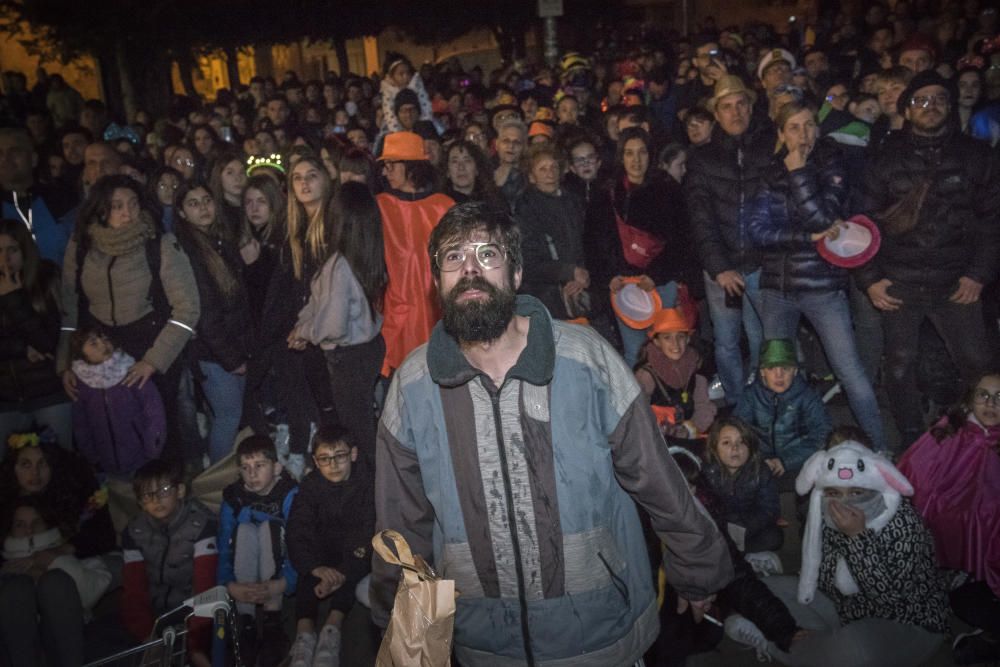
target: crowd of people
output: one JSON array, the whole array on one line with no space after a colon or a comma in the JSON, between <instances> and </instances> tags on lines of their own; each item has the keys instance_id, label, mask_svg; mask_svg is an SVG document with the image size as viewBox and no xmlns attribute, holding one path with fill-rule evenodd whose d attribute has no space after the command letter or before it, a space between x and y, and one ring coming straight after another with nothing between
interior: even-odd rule
<instances>
[{"instance_id":1,"label":"crowd of people","mask_svg":"<svg viewBox=\"0 0 1000 667\"><path fill-rule=\"evenodd\" d=\"M993 1L897 2L791 20L781 33L761 24L720 28L709 18L691 38L671 32L602 36L593 53L568 52L554 67L517 63L486 73L451 60L419 66L388 52L381 74L260 77L204 100L177 95L166 117L113 118L104 102L84 99L57 75L4 72L0 112L0 486L4 543L0 576L0 665L80 665L89 654L155 637L154 620L196 593L224 584L238 607L241 656L248 664L337 665L344 645L343 620L357 603L386 625L398 574L371 553L375 531L392 527L459 589L454 651L459 664L677 664L728 636L788 665L919 665L938 650L955 616L970 627L951 647L956 665L1000 659L1000 28ZM124 637L93 643L95 612L119 588ZM193 622L187 641L190 664L207 665L219 650L206 628ZM197 497L192 480L229 465L221 502ZM790 530L803 535L802 573L788 577L780 552Z\"/></svg>"}]
</instances>

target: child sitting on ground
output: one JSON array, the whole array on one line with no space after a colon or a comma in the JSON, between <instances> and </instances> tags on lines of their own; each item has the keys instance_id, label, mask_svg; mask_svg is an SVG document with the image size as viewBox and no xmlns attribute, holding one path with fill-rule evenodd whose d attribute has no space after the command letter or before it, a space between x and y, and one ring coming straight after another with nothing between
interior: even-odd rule
<instances>
[{"instance_id":1,"label":"child sitting on ground","mask_svg":"<svg viewBox=\"0 0 1000 667\"><path fill-rule=\"evenodd\" d=\"M73 420L74 440L79 450L95 467L113 476L126 479L143 464L158 457L163 449L166 435L166 421L161 397L153 382L129 386L123 382L127 372L135 363L135 359L119 348L101 331L94 327L82 327L73 333L71 340L72 369L79 380L77 384L78 398L73 404Z\"/></svg>"},{"instance_id":2,"label":"child sitting on ground","mask_svg":"<svg viewBox=\"0 0 1000 667\"><path fill-rule=\"evenodd\" d=\"M703 475L703 464L688 449L679 446L670 448L671 455L687 481L690 491L710 512L727 542L734 566L735 578L717 594L717 607L709 612L718 620L726 618L725 632L741 643L752 643L762 656L768 639L785 651L805 634L797 625L787 607L772 593L744 559L725 529L724 521L719 515L713 494L706 491ZM666 667L684 666L686 656L710 650L721 640L722 633L710 623L696 624L691 615L677 613L677 593L667 584L660 612L661 632L647 658L653 657L648 663ZM751 627L755 638L760 637L761 631L767 640L752 642L745 638L747 626Z\"/></svg>"},{"instance_id":3,"label":"child sitting on ground","mask_svg":"<svg viewBox=\"0 0 1000 667\"><path fill-rule=\"evenodd\" d=\"M254 435L243 439L236 448L240 479L225 488L220 513L218 583L226 586L240 613L240 646L243 657L250 664L277 665L287 652L287 641L282 631L281 611L283 596L294 594L297 576L287 556L285 530L297 486L278 463L275 445L268 436Z\"/></svg>"},{"instance_id":4,"label":"child sitting on ground","mask_svg":"<svg viewBox=\"0 0 1000 667\"><path fill-rule=\"evenodd\" d=\"M180 465L156 459L140 467L133 479L133 490L143 512L128 522L122 538L124 556L123 591L121 606L123 624L136 640L143 641L149 638L156 617L176 608L188 598L215 586L218 552L216 545L217 525L215 514L198 500L186 498L187 490ZM187 644L190 662L197 667L209 665L206 653L211 625L210 619L196 619L190 622Z\"/></svg>"},{"instance_id":5,"label":"child sitting on ground","mask_svg":"<svg viewBox=\"0 0 1000 667\"><path fill-rule=\"evenodd\" d=\"M706 490L714 499L715 517L754 569L761 574L773 574L782 572L781 561L775 552L783 545L783 534L777 523L780 513L780 505L777 487L770 469L761 458L755 437L749 426L737 418L722 419L714 424L709 434L706 450L707 463L702 470L702 479Z\"/></svg>"},{"instance_id":6,"label":"child sitting on ground","mask_svg":"<svg viewBox=\"0 0 1000 667\"><path fill-rule=\"evenodd\" d=\"M689 345L693 328L679 308L666 308L657 312L647 332L649 340L640 351L639 362L634 376L650 399L653 411L665 436L681 439L694 439L703 434L711 425L718 409L709 398L707 378L697 373L702 359L698 351Z\"/></svg>"},{"instance_id":7,"label":"child sitting on ground","mask_svg":"<svg viewBox=\"0 0 1000 667\"><path fill-rule=\"evenodd\" d=\"M323 425L316 433L313 444L313 460L316 468L304 478L292 506L287 535L289 557L300 578L296 594L296 638L291 651L290 667L334 667L339 664L341 623L354 602L356 585L370 570L371 551L370 546L375 524L373 477L350 439L349 433L344 427ZM330 598L330 610L318 634L315 630L321 599Z\"/></svg>"},{"instance_id":8,"label":"child sitting on ground","mask_svg":"<svg viewBox=\"0 0 1000 667\"><path fill-rule=\"evenodd\" d=\"M759 376L742 394L733 415L751 426L757 434L762 458L778 481L779 491L793 490L795 478L804 463L812 454L821 449L832 428L831 420L819 395L798 372L798 364L794 343L786 339L771 339L762 344L759 366Z\"/></svg>"},{"instance_id":9,"label":"child sitting on ground","mask_svg":"<svg viewBox=\"0 0 1000 667\"><path fill-rule=\"evenodd\" d=\"M45 662L50 665L79 663L83 650L85 621L89 619L94 606L111 585L112 574L99 556L80 560L73 553L73 548L60 528L57 515L40 495L28 495L15 499L10 508L10 515L5 517L6 538L3 545L0 596L0 635L3 639L0 655L9 658L3 664L39 665Z\"/></svg>"}]
</instances>

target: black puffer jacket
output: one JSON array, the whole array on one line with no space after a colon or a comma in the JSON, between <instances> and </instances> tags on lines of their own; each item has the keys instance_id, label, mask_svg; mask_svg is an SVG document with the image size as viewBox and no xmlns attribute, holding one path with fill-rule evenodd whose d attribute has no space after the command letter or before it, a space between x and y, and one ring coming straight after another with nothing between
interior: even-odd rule
<instances>
[{"instance_id":1,"label":"black puffer jacket","mask_svg":"<svg viewBox=\"0 0 1000 667\"><path fill-rule=\"evenodd\" d=\"M824 140L817 145L803 168L789 172L784 163L786 151L782 150L763 173L761 187L750 210L748 228L751 239L763 251L761 287L784 292L820 291L835 291L848 288L848 274L845 269L832 265L820 256L810 235L825 230L837 220L844 217L844 207L848 197L848 190L838 147L831 140Z\"/></svg>"},{"instance_id":2,"label":"black puffer jacket","mask_svg":"<svg viewBox=\"0 0 1000 667\"><path fill-rule=\"evenodd\" d=\"M575 195L564 191L556 195L543 193L533 186L523 192L515 205L515 218L522 233L523 274L522 293L529 294L541 300L555 318L564 320L568 317L561 290L562 285L573 280L576 267L585 267L583 246L584 208L582 201Z\"/></svg>"},{"instance_id":3,"label":"black puffer jacket","mask_svg":"<svg viewBox=\"0 0 1000 667\"><path fill-rule=\"evenodd\" d=\"M776 137L772 126L768 124L752 124L749 130L738 137L732 137L716 126L710 144L694 149L688 160L684 187L691 224L701 264L713 279L720 273L728 270L753 271L760 267L760 251L751 243L746 227L748 211L759 186L762 170L769 164L774 151Z\"/></svg>"},{"instance_id":4,"label":"black puffer jacket","mask_svg":"<svg viewBox=\"0 0 1000 667\"><path fill-rule=\"evenodd\" d=\"M66 401L61 381L56 372L55 363L50 357L37 362L29 361L27 351L29 346L41 354L55 355L60 333L60 313L54 299L47 301L47 310L40 314L33 308L31 296L26 288L20 288L0 297L0 412L11 410L31 411ZM43 262L38 280L45 284L55 281L59 269L49 262Z\"/></svg>"},{"instance_id":5,"label":"black puffer jacket","mask_svg":"<svg viewBox=\"0 0 1000 667\"><path fill-rule=\"evenodd\" d=\"M960 277L969 277L985 285L996 279L1000 257L1000 159L988 144L950 130L940 137L922 137L905 129L888 137L882 149L868 159L864 179L863 211L878 224L882 233L881 248L873 261L854 272L860 287L865 288L884 278L904 285L925 287L945 294L955 289ZM913 227L906 231L894 233L886 223L893 206L920 188L926 178L930 185Z\"/></svg>"},{"instance_id":6,"label":"black puffer jacket","mask_svg":"<svg viewBox=\"0 0 1000 667\"><path fill-rule=\"evenodd\" d=\"M210 272L206 259L190 239L183 235L179 238L190 260L197 284L202 310L202 314L197 325L197 335L191 341L193 357L198 360L216 363L230 373L249 360L254 347L254 330L249 301L242 274L244 265L237 250L229 243L217 242L214 247L226 264L231 274L236 276L238 284L234 292L229 295L224 294Z\"/></svg>"}]
</instances>

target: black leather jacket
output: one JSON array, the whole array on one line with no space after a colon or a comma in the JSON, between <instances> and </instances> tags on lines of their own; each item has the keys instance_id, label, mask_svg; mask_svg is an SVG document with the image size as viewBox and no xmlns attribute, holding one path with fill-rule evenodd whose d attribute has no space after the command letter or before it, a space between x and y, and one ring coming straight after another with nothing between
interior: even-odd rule
<instances>
[{"instance_id":1,"label":"black leather jacket","mask_svg":"<svg viewBox=\"0 0 1000 667\"><path fill-rule=\"evenodd\" d=\"M995 280L1000 262L1000 173L997 153L985 143L950 130L940 137L923 137L905 129L887 137L882 148L869 158L864 175L862 208L879 226L882 233L881 248L873 261L853 272L860 287L865 288L884 278L900 284L938 290L943 294L954 289L960 277L968 277L986 285ZM917 192L927 182L929 186L912 228L901 231L887 224L894 205Z\"/></svg>"}]
</instances>

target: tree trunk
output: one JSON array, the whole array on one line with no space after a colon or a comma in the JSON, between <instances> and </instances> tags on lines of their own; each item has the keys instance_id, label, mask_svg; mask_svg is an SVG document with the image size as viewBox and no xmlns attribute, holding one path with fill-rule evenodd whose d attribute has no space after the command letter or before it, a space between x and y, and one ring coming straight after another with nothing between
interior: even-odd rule
<instances>
[{"instance_id":1,"label":"tree trunk","mask_svg":"<svg viewBox=\"0 0 1000 667\"><path fill-rule=\"evenodd\" d=\"M346 40L343 38L336 38L332 40L337 58L339 69L339 74L342 78L350 71L349 60L346 45Z\"/></svg>"},{"instance_id":2,"label":"tree trunk","mask_svg":"<svg viewBox=\"0 0 1000 667\"><path fill-rule=\"evenodd\" d=\"M229 89L234 92L241 83L240 78L238 62L238 55L236 47L230 46L224 49L227 66L227 72L229 80Z\"/></svg>"},{"instance_id":3,"label":"tree trunk","mask_svg":"<svg viewBox=\"0 0 1000 667\"><path fill-rule=\"evenodd\" d=\"M139 106L136 96L136 91L131 76L127 51L127 46L124 39L118 39L115 43L115 57L121 90L124 115L126 119L130 119L134 118Z\"/></svg>"}]
</instances>

